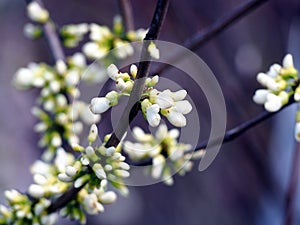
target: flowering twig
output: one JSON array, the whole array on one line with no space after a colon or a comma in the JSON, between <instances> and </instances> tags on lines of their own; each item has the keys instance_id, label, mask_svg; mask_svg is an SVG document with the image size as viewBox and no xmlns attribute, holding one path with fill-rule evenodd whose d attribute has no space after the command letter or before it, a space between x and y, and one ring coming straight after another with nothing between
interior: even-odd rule
<instances>
[{"instance_id":1,"label":"flowering twig","mask_svg":"<svg viewBox=\"0 0 300 225\"><path fill-rule=\"evenodd\" d=\"M248 130L259 124L264 121L270 118L281 111L285 108L291 105L295 102L293 98L290 98L290 101L280 109L279 110L275 112L271 112L265 111L256 116L237 126L229 130L225 133L224 137L216 138L210 142L210 146L213 146L222 142L222 144L235 140L236 138L240 136ZM206 140L198 144L196 148L192 150L185 152L188 153L202 151L206 148L208 144L208 140ZM138 162L128 162L131 164L135 166L142 166L151 165L152 162L151 159L146 159L146 160Z\"/></svg>"},{"instance_id":2,"label":"flowering twig","mask_svg":"<svg viewBox=\"0 0 300 225\"><path fill-rule=\"evenodd\" d=\"M299 165L300 155L300 144L297 142L294 149L292 166L291 171L290 179L288 189L285 200L285 225L292 225L293 223L294 218L293 217L294 213L293 209L294 211L295 198L297 190L299 174L300 164Z\"/></svg>"},{"instance_id":3,"label":"flowering twig","mask_svg":"<svg viewBox=\"0 0 300 225\"><path fill-rule=\"evenodd\" d=\"M136 82L133 88L132 94L128 102L127 106L117 127L117 128L111 136L106 145L106 147L111 146L117 146L121 140L118 138L123 136L127 128L128 124L128 118L132 119L132 115L135 115L138 110L138 106L136 103L141 97L144 82ZM151 23L150 28L144 40L155 40L158 36L163 22L167 11L169 0L158 0L155 12ZM84 184L78 188L72 187L68 190L60 197L54 201L52 203L48 208L48 212L54 212L64 207L80 190L86 184ZM142 81L144 81L147 76L149 72L150 61L142 61L139 65L138 73L136 78ZM142 59L148 58L147 46L143 46Z\"/></svg>"},{"instance_id":4,"label":"flowering twig","mask_svg":"<svg viewBox=\"0 0 300 225\"><path fill-rule=\"evenodd\" d=\"M202 30L201 30L185 41L182 45L187 48L191 50L195 50L202 46L208 41L210 40L243 17L257 8L268 0L250 0L238 6L234 9L230 13L225 15L216 21L212 24ZM169 68L171 64L163 64L155 71L154 71L153 75L160 74L168 68ZM179 52L178 55L174 56L171 60L173 62L180 60L184 55Z\"/></svg>"},{"instance_id":5,"label":"flowering twig","mask_svg":"<svg viewBox=\"0 0 300 225\"><path fill-rule=\"evenodd\" d=\"M226 143L231 141L235 139L244 133L251 128L264 121L270 118L281 111L285 108L291 105L295 102L293 98L290 98L290 101L280 109L278 111L272 112L265 111L261 113L255 117L231 129L226 132L222 141L222 143ZM207 147L208 141L202 141L195 149L200 150ZM210 143L213 145L218 143L221 141L220 138L217 138Z\"/></svg>"},{"instance_id":6,"label":"flowering twig","mask_svg":"<svg viewBox=\"0 0 300 225\"><path fill-rule=\"evenodd\" d=\"M132 7L130 1L131 0L117 0L117 2L119 9L125 28L126 31L134 30L134 23L132 11Z\"/></svg>"},{"instance_id":7,"label":"flowering twig","mask_svg":"<svg viewBox=\"0 0 300 225\"><path fill-rule=\"evenodd\" d=\"M127 105L120 119L116 129L111 136L111 137L106 144L106 147L117 146L128 128L130 115L135 115L138 110L137 103L140 99L142 95L145 81L149 73L150 63L150 56L148 50L149 42L145 42L142 49L141 58L138 68L138 72L136 76L136 82L135 82ZM146 41L153 40L157 39L161 29L162 24L166 15L167 10L169 2L169 0L158 0L154 15L151 24L144 40Z\"/></svg>"},{"instance_id":8,"label":"flowering twig","mask_svg":"<svg viewBox=\"0 0 300 225\"><path fill-rule=\"evenodd\" d=\"M55 62L59 61L57 60L61 60L65 61L65 54L64 54L62 46L56 31L54 25L51 21L49 21L43 24L43 29L47 42L49 49ZM25 0L27 4L28 4L33 1L35 1L41 5L42 7L43 5L43 4L42 0Z\"/></svg>"}]
</instances>

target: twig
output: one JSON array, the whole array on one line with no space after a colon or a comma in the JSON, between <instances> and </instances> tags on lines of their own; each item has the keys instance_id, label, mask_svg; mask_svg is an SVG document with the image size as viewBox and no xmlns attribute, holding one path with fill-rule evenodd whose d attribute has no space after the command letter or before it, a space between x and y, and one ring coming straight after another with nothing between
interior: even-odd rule
<instances>
[{"instance_id":1,"label":"twig","mask_svg":"<svg viewBox=\"0 0 300 225\"><path fill-rule=\"evenodd\" d=\"M158 0L154 15L150 26L145 38L144 39L145 41L142 48L141 59L138 67L138 71L130 97L123 113L118 123L117 127L106 144L106 147L114 146L116 147L125 133L128 127L130 120L130 114L136 115L138 111L137 103L140 99L142 95L145 81L149 73L150 63L150 56L148 50L149 40L153 40L157 39L161 29L162 24L166 15L169 2L169 0Z\"/></svg>"},{"instance_id":2,"label":"twig","mask_svg":"<svg viewBox=\"0 0 300 225\"><path fill-rule=\"evenodd\" d=\"M63 60L64 62L66 58L61 44L60 40L58 36L53 22L49 21L44 24L43 25L43 31L45 35L45 39L46 38L49 50L50 51L54 61L56 62L59 60ZM43 7L44 7L42 0L26 0L24 1L28 4L33 1L35 1Z\"/></svg>"},{"instance_id":3,"label":"twig","mask_svg":"<svg viewBox=\"0 0 300 225\"><path fill-rule=\"evenodd\" d=\"M134 23L132 11L132 7L130 1L131 0L117 0L118 7L121 15L122 17L122 21L124 22L125 30L126 31L134 30Z\"/></svg>"},{"instance_id":4,"label":"twig","mask_svg":"<svg viewBox=\"0 0 300 225\"><path fill-rule=\"evenodd\" d=\"M293 97L291 97L289 102L285 105L279 110L275 112L269 112L265 111L241 124L229 130L225 133L224 137L219 137L215 139L210 142L210 146L213 146L222 142L222 144L235 140L236 138L240 136L248 130L277 114L287 107L295 103ZM208 144L208 140L206 140L197 145L198 146L194 149L186 152L187 153L191 153L197 151L201 151L206 148ZM151 165L152 163L151 159L146 159L146 160L139 162L129 162L131 165L136 166L142 166Z\"/></svg>"},{"instance_id":5,"label":"twig","mask_svg":"<svg viewBox=\"0 0 300 225\"><path fill-rule=\"evenodd\" d=\"M139 109L137 103L141 96L142 91L144 86L144 82L138 82L142 80L145 80L149 72L150 61L144 61L140 60L142 61L139 65L136 80L132 93L122 117L115 131L107 142L106 146L116 146L120 143L120 138L125 132L127 128L128 124L128 118L132 119L132 115L136 115ZM146 36L145 40L155 40L158 36L163 22L167 11L169 0L158 0L156 8L150 27L149 31ZM68 202L76 196L76 195L84 185L79 188L72 187L60 197L54 201L52 203L48 208L48 212L54 212L66 206ZM147 45L143 45L142 55L142 59L148 59Z\"/></svg>"},{"instance_id":6,"label":"twig","mask_svg":"<svg viewBox=\"0 0 300 225\"><path fill-rule=\"evenodd\" d=\"M296 143L293 155L293 159L289 184L288 189L285 200L285 225L292 225L294 220L294 208L297 190L299 177L300 162L299 164L300 158L300 144Z\"/></svg>"},{"instance_id":7,"label":"twig","mask_svg":"<svg viewBox=\"0 0 300 225\"><path fill-rule=\"evenodd\" d=\"M231 141L235 139L244 133L251 128L277 114L287 107L295 103L293 96L289 99L291 100L279 110L275 112L269 112L265 111L261 113L255 117L227 131L224 136L223 141L222 138L217 138L210 143L214 145L221 142L226 143ZM207 147L208 141L204 141L199 144L196 148L198 150L202 149Z\"/></svg>"},{"instance_id":8,"label":"twig","mask_svg":"<svg viewBox=\"0 0 300 225\"><path fill-rule=\"evenodd\" d=\"M185 41L182 45L187 48L193 51L197 49L223 31L231 25L232 25L240 19L247 15L249 13L253 11L264 3L269 0L250 0L250 1L243 3L235 8L230 13L225 15L206 28L198 32L190 38ZM163 64L156 69L152 75L160 74L164 71L169 68L171 64ZM184 53L179 53L171 59L171 62L176 62L182 58L184 55Z\"/></svg>"}]
</instances>

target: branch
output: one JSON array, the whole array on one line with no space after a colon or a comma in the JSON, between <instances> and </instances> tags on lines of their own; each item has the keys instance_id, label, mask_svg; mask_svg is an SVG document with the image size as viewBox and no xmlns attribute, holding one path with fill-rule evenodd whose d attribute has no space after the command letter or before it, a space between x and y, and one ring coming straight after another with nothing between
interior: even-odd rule
<instances>
[{"instance_id":1,"label":"branch","mask_svg":"<svg viewBox=\"0 0 300 225\"><path fill-rule=\"evenodd\" d=\"M139 65L135 83L130 97L127 105L124 111L117 127L115 131L111 136L106 145L106 147L111 146L117 146L120 141L120 137L122 137L127 129L128 125L128 117L131 121L137 113L139 109L137 103L141 96L144 85L144 82L138 82L145 80L149 73L150 61L142 61ZM158 36L167 11L169 0L158 0L155 12L151 23L150 28L144 40L155 40ZM66 206L69 201L72 200L85 185L80 186L82 187L76 188L73 186L59 198L52 202L48 209L48 213L54 212ZM141 58L144 59L149 59L149 55L147 51L147 44L144 43Z\"/></svg>"},{"instance_id":2,"label":"branch","mask_svg":"<svg viewBox=\"0 0 300 225\"><path fill-rule=\"evenodd\" d=\"M249 13L253 11L268 0L251 0L247 2L242 3L234 9L228 14L225 15L206 28L200 31L195 34L190 38L183 42L183 46L193 51L199 48L223 31L231 25L232 25L236 22L241 19ZM162 64L152 75L160 74L164 71L169 68L171 64ZM180 52L172 58L171 57L171 62L176 62L181 59L185 54Z\"/></svg>"},{"instance_id":3,"label":"branch","mask_svg":"<svg viewBox=\"0 0 300 225\"><path fill-rule=\"evenodd\" d=\"M282 110L295 103L293 96L292 96L287 104L285 105L279 110L275 112L269 112L265 111L243 123L229 130L225 133L224 137L220 137L215 139L210 142L210 145L213 146L222 142L222 144L235 140L236 138L240 136L248 130L254 127L264 121L272 117L282 111ZM195 149L186 152L186 153L190 153L198 151L202 151L206 148L208 144L208 140L206 140L198 144L198 145ZM132 165L135 166L145 166L153 164L151 159L146 159L146 160L139 162L128 162Z\"/></svg>"},{"instance_id":4,"label":"branch","mask_svg":"<svg viewBox=\"0 0 300 225\"><path fill-rule=\"evenodd\" d=\"M129 125L130 121L130 114L136 115L138 111L137 103L141 98L143 92L144 86L145 81L149 73L150 65L150 56L148 52L148 48L149 42L144 42L142 49L141 57L140 62L138 67L138 71L130 97L123 113L118 123L117 127L106 144L106 147L114 146L116 147L125 133ZM166 15L169 2L169 0L158 0L154 15L148 31L144 40L146 41L153 40L157 39L161 29L164 20Z\"/></svg>"},{"instance_id":5,"label":"branch","mask_svg":"<svg viewBox=\"0 0 300 225\"><path fill-rule=\"evenodd\" d=\"M300 156L300 144L296 143L293 155L293 159L290 178L288 189L285 200L285 225L292 225L294 220L294 207L296 196L298 184L299 176L300 162L299 164Z\"/></svg>"},{"instance_id":6,"label":"branch","mask_svg":"<svg viewBox=\"0 0 300 225\"><path fill-rule=\"evenodd\" d=\"M132 7L130 1L131 0L117 0L117 4L123 21L124 22L125 30L126 31L134 30L134 23L132 11Z\"/></svg>"},{"instance_id":7,"label":"branch","mask_svg":"<svg viewBox=\"0 0 300 225\"><path fill-rule=\"evenodd\" d=\"M47 44L51 53L53 59L56 63L58 60L62 60L65 61L66 58L64 52L59 38L56 31L54 23L50 21L49 21L44 24L43 25L43 31L45 35L46 41L47 39ZM28 5L30 2L35 1L43 7L44 7L42 0L25 0L25 1Z\"/></svg>"},{"instance_id":8,"label":"branch","mask_svg":"<svg viewBox=\"0 0 300 225\"><path fill-rule=\"evenodd\" d=\"M252 118L245 122L227 131L224 136L223 141L222 138L217 138L213 140L211 144L214 145L221 142L222 140L222 143L226 143L234 140L248 130L266 120L272 117L280 112L287 107L295 103L294 98L292 95L289 101L286 105L285 105L279 110L275 112L269 112L265 111L256 116L257 117ZM204 141L197 146L196 149L199 150L207 147L208 141Z\"/></svg>"}]
</instances>

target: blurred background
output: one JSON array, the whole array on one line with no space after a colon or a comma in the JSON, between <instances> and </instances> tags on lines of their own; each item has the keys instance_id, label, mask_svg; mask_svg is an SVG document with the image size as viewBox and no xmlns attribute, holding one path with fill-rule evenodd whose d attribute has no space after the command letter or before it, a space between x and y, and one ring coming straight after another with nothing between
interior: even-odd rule
<instances>
[{"instance_id":1,"label":"blurred background","mask_svg":"<svg viewBox=\"0 0 300 225\"><path fill-rule=\"evenodd\" d=\"M184 177L175 176L175 184L170 187L160 184L130 188L130 196L126 198L120 197L117 203L107 207L105 213L88 219L88 224L140 225L167 224L180 225L184 224L193 225L199 224L210 225L241 225L284 224L284 204L294 150L294 136L293 138L295 108L291 107L278 115L252 129L233 142L224 145L213 164L203 172L199 172L196 167ZM224 93L227 109L227 128L229 129L263 111L262 107L258 106L252 102L252 95L259 85L256 81L256 74L261 71L267 71L269 66L276 62L280 63L286 53L293 53L296 67L300 69L300 2L296 0L270 0L206 44L196 52L208 65L216 76ZM26 17L25 2L20 0L0 0L0 103L1 107L0 128L0 198L3 202L3 191L12 187L24 191L32 181L28 168L41 153L36 144L39 136L32 129L37 120L29 113L35 102L36 91L19 92L11 86L12 76L19 67L25 66L30 62L44 61L52 63L46 43L43 39L32 41L23 37L23 25L29 21ZM196 32L208 26L243 2L239 0L214 0L206 1L190 0L186 1L172 0L166 20L159 39L180 44ZM44 2L58 26L71 23L94 22L111 26L114 17L118 12L116 2L109 0L54 0ZM202 94L185 80L180 71L168 70L163 76L171 78L175 77L182 87L189 90L189 94L201 112L201 133L199 142L207 137L209 130L210 113ZM132 0L136 28L147 28L151 20L155 5L155 1ZM298 192L295 209L295 224L300 224L300 197ZM60 224L75 224L64 220Z\"/></svg>"}]
</instances>

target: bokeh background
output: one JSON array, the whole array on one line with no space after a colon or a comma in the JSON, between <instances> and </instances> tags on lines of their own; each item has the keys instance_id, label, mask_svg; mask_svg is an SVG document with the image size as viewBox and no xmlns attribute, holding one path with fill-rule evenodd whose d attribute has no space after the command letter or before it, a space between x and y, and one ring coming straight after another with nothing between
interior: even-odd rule
<instances>
[{"instance_id":1,"label":"bokeh background","mask_svg":"<svg viewBox=\"0 0 300 225\"><path fill-rule=\"evenodd\" d=\"M193 225L199 224L208 225L241 225L284 224L284 205L294 149L293 129L295 108L291 107L278 115L249 131L238 139L223 146L215 161L208 169L200 173L196 168L184 177L175 176L175 183L171 188L162 184L140 187L131 187L129 198L120 197L117 203L107 207L104 214L89 219L88 224L140 225L167 224L180 225L184 224ZM300 2L296 0L270 0L206 44L196 52L208 65L216 76L224 93L227 109L227 127L231 128L263 111L262 107L255 105L252 101L252 95L259 85L256 81L256 74L260 71L266 71L272 63L281 61L287 52L293 52L296 66L300 66ZM25 190L32 180L28 168L41 153L36 144L39 136L32 129L37 120L29 113L35 102L36 91L19 92L12 87L11 80L16 70L32 61L36 62L43 61L52 63L45 40L32 41L23 37L23 26L27 22L25 4L23 0L0 0L0 156L0 198L3 202L3 190L11 188ZM208 26L244 1L238 0L212 0L208 1L188 0L172 0L160 39L180 44L196 32ZM53 0L44 2L58 26L70 23L89 22L111 25L114 16L118 13L115 1L107 0ZM209 130L209 109L198 90L189 85L179 71L169 70L163 75L170 78L175 77L184 88L188 89L191 97L201 111L201 130L200 141L207 137ZM135 26L145 28L149 25L155 5L155 1L132 0ZM295 208L295 224L300 224L300 198L298 193ZM73 224L65 220L60 224Z\"/></svg>"}]
</instances>

